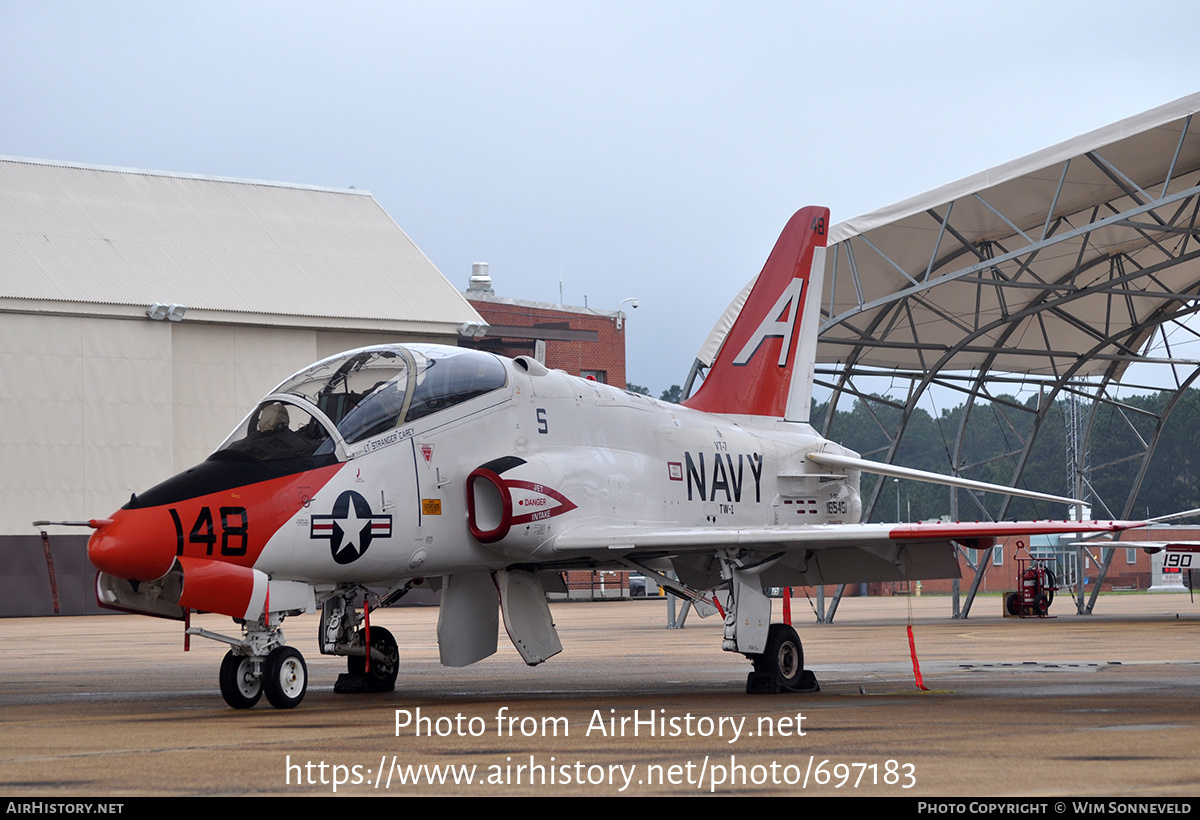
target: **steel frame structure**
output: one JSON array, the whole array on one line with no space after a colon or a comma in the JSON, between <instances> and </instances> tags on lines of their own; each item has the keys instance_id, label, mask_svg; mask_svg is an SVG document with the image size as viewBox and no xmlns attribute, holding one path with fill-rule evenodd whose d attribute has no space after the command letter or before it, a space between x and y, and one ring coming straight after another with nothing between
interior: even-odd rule
<instances>
[{"instance_id":1,"label":"steel frame structure","mask_svg":"<svg viewBox=\"0 0 1200 820\"><path fill-rule=\"evenodd\" d=\"M1101 517L1129 518L1166 421L1185 390L1200 376L1200 360L1171 355L1173 330L1200 338L1183 320L1200 310L1200 121L1193 123L1200 96L1195 95L832 229L816 382L832 391L822 431L826 434L842 397L860 400L878 421L872 406L884 403L901 412L884 451L868 455L892 462L915 410L935 386L961 394L965 403L947 466L953 474L969 476L983 464L967 464L963 453L969 418L985 402L1001 415L1028 414L1032 424L1007 424L1021 443L1005 456L1013 460L1011 486L1022 484L1031 451L1058 398L1070 396L1091 404L1081 425L1068 432L1075 484L1065 490L1091 502ZM1111 407L1141 442L1141 452L1094 466L1085 462L1093 426L1100 408ZM1160 415L1150 414L1121 401L1120 392L1141 387L1122 380L1134 362L1168 369L1172 395ZM1097 472L1132 459L1141 462L1124 499L1099 497L1092 478ZM880 398L857 385L878 376L903 385L902 399ZM966 617L989 561L967 559L975 571L964 607L954 598L954 617ZM1040 398L1032 407L997 396L993 386L1036 388ZM1152 417L1153 433L1143 437L1128 417L1134 413ZM1085 603L1081 576L1076 605L1081 614L1092 612L1100 584ZM876 509L885 483L880 480L864 503L864 517ZM1101 581L1116 550L1104 547ZM832 620L841 589L828 613L818 612L819 619ZM951 494L951 515L959 518L957 494ZM982 516L988 511L968 493Z\"/></svg>"},{"instance_id":2,"label":"steel frame structure","mask_svg":"<svg viewBox=\"0 0 1200 820\"><path fill-rule=\"evenodd\" d=\"M1200 377L1200 359L1174 355L1172 333L1200 339L1185 320L1200 310L1200 119L1200 94L1195 94L880 210L833 226L829 239L815 382L832 393L825 418L812 421L827 436L840 400L858 400L886 434L888 446L862 455L892 463L919 404L937 387L963 396L964 407L944 470L967 477L998 458L974 465L965 461L969 419L986 404L1016 436L1019 444L1001 457L1012 460L1011 486L1022 484L1032 451L1058 399L1070 396L1087 404L1068 436L1073 485L1061 488L1106 517L1129 519L1165 424L1184 392ZM1137 452L1099 464L1088 463L1088 445L1099 411L1105 407L1123 419L1138 442ZM1164 389L1135 383L1126 375L1133 364L1164 368L1171 396L1159 415L1121 401L1122 392ZM689 395L695 377L711 363L750 287L749 283L716 325L698 356L684 392ZM1137 473L1124 498L1101 498L1092 480L1101 470L1138 460ZM989 562L965 556L975 572L963 607L955 585L953 617L966 617ZM1031 407L1003 397L996 388L1037 391ZM832 620L843 590L839 588L827 613L822 589L818 591L818 621ZM885 482L878 480L863 506L868 518L879 504ZM1085 603L1081 575L1076 604L1081 615L1093 611L1099 584ZM884 378L893 386L882 398L863 385ZM878 411L885 406L900 414L898 424L887 425ZM1116 549L1102 547L1101 581ZM960 519L957 494L951 493L951 514ZM967 494L982 517L989 514L973 495ZM1011 422L1023 413L1026 425Z\"/></svg>"}]
</instances>

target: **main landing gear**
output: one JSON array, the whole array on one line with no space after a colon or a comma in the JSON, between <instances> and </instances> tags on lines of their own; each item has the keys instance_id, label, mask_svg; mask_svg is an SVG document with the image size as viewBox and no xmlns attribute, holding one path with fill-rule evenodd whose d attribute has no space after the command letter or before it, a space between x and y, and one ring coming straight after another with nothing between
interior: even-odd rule
<instances>
[{"instance_id":1,"label":"main landing gear","mask_svg":"<svg viewBox=\"0 0 1200 820\"><path fill-rule=\"evenodd\" d=\"M744 654L753 663L753 670L747 677L746 694L777 694L781 692L819 692L820 688L812 672L804 669L803 649L799 637L789 624L771 624L771 603L763 591L760 574L775 563L775 559L749 565L734 550L718 556L722 577L729 589L727 606L721 609L717 597L685 585L680 580L655 571L645 565L630 561L623 562L696 605L702 618L719 608L725 619L723 650Z\"/></svg>"},{"instance_id":2,"label":"main landing gear","mask_svg":"<svg viewBox=\"0 0 1200 820\"><path fill-rule=\"evenodd\" d=\"M783 692L815 693L821 690L813 672L804 668L802 644L794 628L787 624L775 623L769 625L767 643L764 651L760 653L745 653L753 666L753 671L747 675L746 694L777 694Z\"/></svg>"},{"instance_id":3,"label":"main landing gear","mask_svg":"<svg viewBox=\"0 0 1200 820\"><path fill-rule=\"evenodd\" d=\"M371 661L368 669L366 653L348 656L348 677L361 680L366 692L389 692L394 691L399 669L399 657L397 644L391 633L382 627L372 627L370 631ZM360 629L355 633L354 644L361 648L366 646L365 630Z\"/></svg>"},{"instance_id":4,"label":"main landing gear","mask_svg":"<svg viewBox=\"0 0 1200 820\"><path fill-rule=\"evenodd\" d=\"M759 574L774 562L746 566L737 558L728 555L722 562L722 576L728 580L730 589L729 604L725 611L725 638L722 649L743 653L753 663L753 670L747 677L746 694L777 694L781 692L819 692L819 686L812 672L804 669L802 644L795 630L789 624L771 623L771 602L764 593Z\"/></svg>"},{"instance_id":5,"label":"main landing gear","mask_svg":"<svg viewBox=\"0 0 1200 820\"><path fill-rule=\"evenodd\" d=\"M359 614L354 607L357 588L348 587L340 589L323 604L319 638L322 654L347 655L347 672L340 675L333 690L339 694L388 692L394 691L399 669L399 654L395 639L387 629L377 626L370 626L365 614ZM367 650L367 632L370 636L370 651Z\"/></svg>"},{"instance_id":6,"label":"main landing gear","mask_svg":"<svg viewBox=\"0 0 1200 820\"><path fill-rule=\"evenodd\" d=\"M775 623L769 626L766 649L763 653L749 656L754 668L747 681L747 694L776 693L780 691L820 691L812 672L804 669L802 645L796 632L790 625Z\"/></svg>"}]
</instances>

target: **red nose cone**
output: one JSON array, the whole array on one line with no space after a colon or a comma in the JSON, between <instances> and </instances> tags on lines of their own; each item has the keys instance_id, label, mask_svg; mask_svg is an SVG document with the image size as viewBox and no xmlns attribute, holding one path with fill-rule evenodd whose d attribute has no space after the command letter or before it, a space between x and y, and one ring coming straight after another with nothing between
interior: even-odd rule
<instances>
[{"instance_id":1,"label":"red nose cone","mask_svg":"<svg viewBox=\"0 0 1200 820\"><path fill-rule=\"evenodd\" d=\"M177 534L163 509L119 510L109 522L95 531L89 540L88 549L89 558L95 567L108 574L122 579L144 581L158 579L169 571L175 560L177 548ZM158 522L159 517L167 520Z\"/></svg>"}]
</instances>

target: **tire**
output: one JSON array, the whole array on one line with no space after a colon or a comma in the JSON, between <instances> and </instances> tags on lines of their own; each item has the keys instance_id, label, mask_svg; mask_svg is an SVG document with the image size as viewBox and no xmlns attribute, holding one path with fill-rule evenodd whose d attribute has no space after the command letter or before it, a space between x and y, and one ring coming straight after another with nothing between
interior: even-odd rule
<instances>
[{"instance_id":1,"label":"tire","mask_svg":"<svg viewBox=\"0 0 1200 820\"><path fill-rule=\"evenodd\" d=\"M220 687L223 698L230 707L237 709L249 709L256 705L263 693L262 681L253 677L253 659L249 656L236 654L231 650L224 657L221 664L219 676Z\"/></svg>"},{"instance_id":2,"label":"tire","mask_svg":"<svg viewBox=\"0 0 1200 820\"><path fill-rule=\"evenodd\" d=\"M263 665L263 682L262 687L268 700L275 708L286 709L296 707L303 700L307 686L307 669L301 653L293 647L281 646L273 650L266 658Z\"/></svg>"},{"instance_id":3,"label":"tire","mask_svg":"<svg viewBox=\"0 0 1200 820\"><path fill-rule=\"evenodd\" d=\"M753 657L755 672L768 672L775 675L777 683L783 688L794 689L798 687L804 672L804 666L802 645L795 630L787 624L770 624L766 649L763 654Z\"/></svg>"},{"instance_id":4,"label":"tire","mask_svg":"<svg viewBox=\"0 0 1200 820\"><path fill-rule=\"evenodd\" d=\"M1039 592L1035 597L1033 604L1034 612L1039 616L1045 616L1048 612L1050 605L1050 599L1045 592Z\"/></svg>"},{"instance_id":5,"label":"tire","mask_svg":"<svg viewBox=\"0 0 1200 820\"><path fill-rule=\"evenodd\" d=\"M371 632L372 647L382 653L388 659L382 662L373 657L370 667L370 673L366 674L366 658L362 656L348 656L348 670L351 674L366 675L369 692L393 692L399 669L399 656L397 643L392 635L387 629L380 627L372 627Z\"/></svg>"},{"instance_id":6,"label":"tire","mask_svg":"<svg viewBox=\"0 0 1200 820\"><path fill-rule=\"evenodd\" d=\"M1008 595L1005 602L1007 613L1011 616L1020 616L1020 594L1015 592Z\"/></svg>"}]
</instances>

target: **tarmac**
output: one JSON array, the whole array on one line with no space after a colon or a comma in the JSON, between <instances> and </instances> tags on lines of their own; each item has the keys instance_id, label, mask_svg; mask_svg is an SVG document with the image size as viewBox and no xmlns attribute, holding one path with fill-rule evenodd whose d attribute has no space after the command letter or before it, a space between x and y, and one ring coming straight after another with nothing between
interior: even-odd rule
<instances>
[{"instance_id":1,"label":"tarmac","mask_svg":"<svg viewBox=\"0 0 1200 820\"><path fill-rule=\"evenodd\" d=\"M437 608L398 608L372 613L372 623L390 628L401 647L401 672L395 693L344 695L332 691L346 660L316 653L317 615L288 619L284 633L308 661L309 687L303 703L293 710L227 708L219 692L216 673L227 646L195 637L185 654L181 623L127 615L0 619L0 792L11 798L175 796L424 795L748 795L1027 798L1200 796L1200 605L1186 593L1102 595L1092 616L1075 616L1072 601L1060 596L1047 620L1002 618L999 596L980 597L969 620L952 620L948 597L845 599L834 624L818 625L805 598L793 599L793 620L822 690L814 694L746 695L747 660L720 650L722 623L692 615L683 630L667 630L663 600L552 604L564 652L536 669L525 666L502 631L497 654L463 670L440 667L436 642ZM204 615L192 625L236 635L230 619ZM907 627L910 623L926 692L916 688Z\"/></svg>"}]
</instances>

